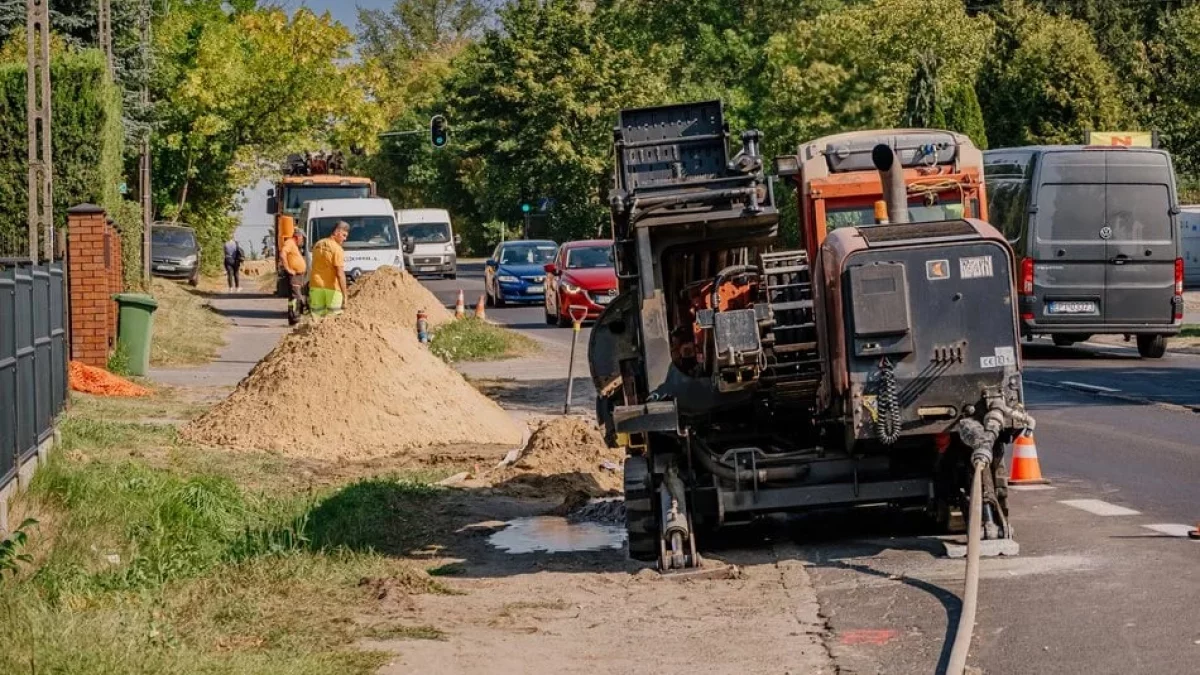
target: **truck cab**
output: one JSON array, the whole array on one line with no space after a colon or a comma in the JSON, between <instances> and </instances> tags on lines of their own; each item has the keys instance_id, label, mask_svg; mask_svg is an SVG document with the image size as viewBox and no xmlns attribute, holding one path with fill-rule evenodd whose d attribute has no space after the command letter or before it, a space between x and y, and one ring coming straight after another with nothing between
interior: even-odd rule
<instances>
[{"instance_id":1,"label":"truck cab","mask_svg":"<svg viewBox=\"0 0 1200 675\"><path fill-rule=\"evenodd\" d=\"M395 211L390 201L382 198L363 198L359 199L323 199L306 202L301 209L297 226L304 232L306 239L305 253L311 268L311 247L318 241L331 235L338 222L344 221L350 225L349 238L343 243L347 280L352 283L361 276L386 265L404 270L404 251L395 217Z\"/></svg>"},{"instance_id":2,"label":"truck cab","mask_svg":"<svg viewBox=\"0 0 1200 675\"><path fill-rule=\"evenodd\" d=\"M461 242L461 237L454 233L449 213L444 209L431 209L407 209L396 211L396 218L403 239L411 243L413 249L411 253L406 254L405 262L410 272L415 275L438 275L450 279L457 278L457 260L456 245Z\"/></svg>"}]
</instances>

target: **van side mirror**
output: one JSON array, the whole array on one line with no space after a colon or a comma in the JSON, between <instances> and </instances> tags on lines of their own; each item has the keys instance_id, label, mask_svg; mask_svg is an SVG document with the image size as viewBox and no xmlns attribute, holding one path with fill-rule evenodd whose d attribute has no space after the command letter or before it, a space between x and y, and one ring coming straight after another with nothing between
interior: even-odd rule
<instances>
[{"instance_id":1,"label":"van side mirror","mask_svg":"<svg viewBox=\"0 0 1200 675\"><path fill-rule=\"evenodd\" d=\"M544 265L544 269L545 273L549 275L553 275L557 274L557 269L555 263L548 263Z\"/></svg>"},{"instance_id":2,"label":"van side mirror","mask_svg":"<svg viewBox=\"0 0 1200 675\"><path fill-rule=\"evenodd\" d=\"M273 215L277 213L278 209L278 200L273 194L269 194L267 199L267 203L266 210L268 214Z\"/></svg>"},{"instance_id":3,"label":"van side mirror","mask_svg":"<svg viewBox=\"0 0 1200 675\"><path fill-rule=\"evenodd\" d=\"M414 240L410 237L404 236L406 237L402 237L402 249L405 254L412 254L415 249L415 244Z\"/></svg>"},{"instance_id":4,"label":"van side mirror","mask_svg":"<svg viewBox=\"0 0 1200 675\"><path fill-rule=\"evenodd\" d=\"M453 242L456 246L461 245L462 241L462 236L459 234L455 234L453 238Z\"/></svg>"},{"instance_id":5,"label":"van side mirror","mask_svg":"<svg viewBox=\"0 0 1200 675\"><path fill-rule=\"evenodd\" d=\"M485 263L486 266L494 269L498 267L498 262L494 259L489 258Z\"/></svg>"}]
</instances>

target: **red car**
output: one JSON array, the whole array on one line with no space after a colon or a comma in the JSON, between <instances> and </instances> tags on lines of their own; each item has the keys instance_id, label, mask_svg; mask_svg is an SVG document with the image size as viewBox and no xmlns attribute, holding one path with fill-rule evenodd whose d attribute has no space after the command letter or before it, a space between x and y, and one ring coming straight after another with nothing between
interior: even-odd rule
<instances>
[{"instance_id":1,"label":"red car","mask_svg":"<svg viewBox=\"0 0 1200 675\"><path fill-rule=\"evenodd\" d=\"M571 326L572 321L571 307L577 317L586 309L585 320L594 320L617 295L617 280L613 260L613 242L609 240L586 240L565 243L560 248L553 262L545 266L546 277L545 288L545 315L548 324L563 327Z\"/></svg>"}]
</instances>

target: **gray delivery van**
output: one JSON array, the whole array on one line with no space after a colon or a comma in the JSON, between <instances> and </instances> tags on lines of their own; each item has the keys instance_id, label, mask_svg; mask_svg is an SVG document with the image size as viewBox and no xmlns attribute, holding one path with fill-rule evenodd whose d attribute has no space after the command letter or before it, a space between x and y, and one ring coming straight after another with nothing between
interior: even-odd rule
<instances>
[{"instance_id":1,"label":"gray delivery van","mask_svg":"<svg viewBox=\"0 0 1200 675\"><path fill-rule=\"evenodd\" d=\"M1100 333L1136 336L1139 354L1150 359L1164 355L1167 337L1179 333L1183 316L1183 271L1175 177L1170 157L1165 151L1142 148L1074 146L1042 146L990 150L984 153L989 221L1008 236L1021 264L1017 277L1022 335L1050 335L1058 346L1066 346Z\"/></svg>"}]
</instances>

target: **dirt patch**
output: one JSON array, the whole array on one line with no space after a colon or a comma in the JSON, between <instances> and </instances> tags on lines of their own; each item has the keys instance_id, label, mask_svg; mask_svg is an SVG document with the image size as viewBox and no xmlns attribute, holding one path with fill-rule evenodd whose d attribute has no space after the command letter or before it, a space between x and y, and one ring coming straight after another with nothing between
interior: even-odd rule
<instances>
[{"instance_id":1,"label":"dirt patch","mask_svg":"<svg viewBox=\"0 0 1200 675\"><path fill-rule=\"evenodd\" d=\"M515 463L494 469L478 478L483 484L490 485L508 494L530 498L563 497L574 507L588 498L619 494L622 488L623 449L607 448L597 427L577 417L560 417L538 422L524 450Z\"/></svg>"},{"instance_id":2,"label":"dirt patch","mask_svg":"<svg viewBox=\"0 0 1200 675\"><path fill-rule=\"evenodd\" d=\"M387 265L364 277L350 289L346 314L393 324L415 332L417 311L425 310L430 325L434 326L450 321L454 317L429 290L407 272Z\"/></svg>"},{"instance_id":3,"label":"dirt patch","mask_svg":"<svg viewBox=\"0 0 1200 675\"><path fill-rule=\"evenodd\" d=\"M185 439L202 444L264 450L302 457L349 460L386 456L409 450L452 444L515 445L521 441L524 432L499 406L469 385L461 376L417 342L412 323L416 313L396 308L424 304L424 300L405 290L412 279L405 273L394 271L373 273L356 285L344 314L300 326L267 355L223 402L182 430Z\"/></svg>"}]
</instances>

